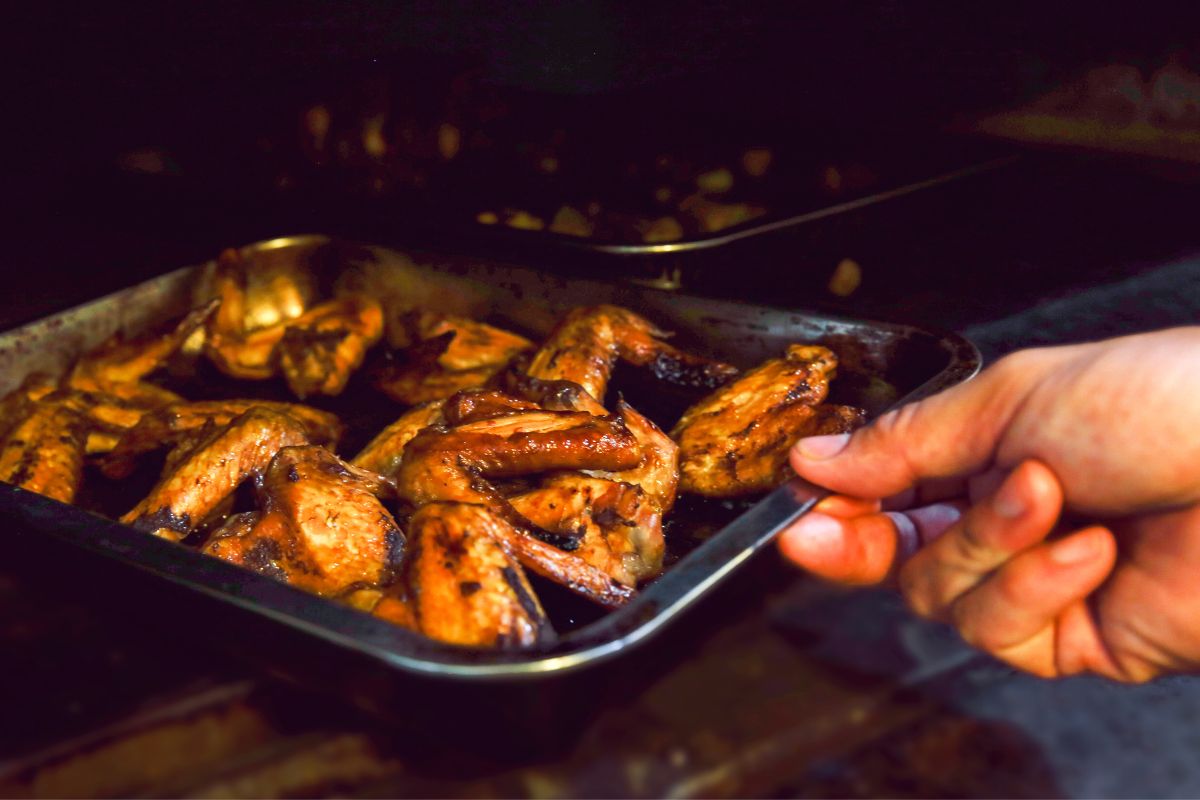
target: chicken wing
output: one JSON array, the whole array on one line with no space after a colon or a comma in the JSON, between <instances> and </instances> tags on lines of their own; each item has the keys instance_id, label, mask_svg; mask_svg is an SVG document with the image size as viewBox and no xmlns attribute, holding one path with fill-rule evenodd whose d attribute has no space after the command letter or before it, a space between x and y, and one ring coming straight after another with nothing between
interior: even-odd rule
<instances>
[{"instance_id":1,"label":"chicken wing","mask_svg":"<svg viewBox=\"0 0 1200 800\"><path fill-rule=\"evenodd\" d=\"M310 443L334 447L343 432L344 427L338 418L333 414L300 404L248 399L230 399L187 403L176 403L143 415L121 437L101 466L105 475L113 479L127 477L139 455L164 447L173 447L197 434L227 425L236 417L255 407L262 408L287 415L304 425Z\"/></svg>"},{"instance_id":2,"label":"chicken wing","mask_svg":"<svg viewBox=\"0 0 1200 800\"><path fill-rule=\"evenodd\" d=\"M349 465L324 448L316 446L288 446L277 451L264 476L260 493L266 500L261 515L239 515L210 538L203 551L323 596L335 596L363 585L384 585L390 582L403 556L406 539L389 511L382 504L376 495L391 490L380 477Z\"/></svg>"},{"instance_id":3,"label":"chicken wing","mask_svg":"<svg viewBox=\"0 0 1200 800\"><path fill-rule=\"evenodd\" d=\"M853 407L822 404L838 366L835 353L821 346L791 345L784 358L770 360L688 409L670 433L680 446L681 486L686 491L713 497L736 497L766 491L780 484L790 474L787 463L788 450L800 437L850 431L865 421L864 411Z\"/></svg>"},{"instance_id":4,"label":"chicken wing","mask_svg":"<svg viewBox=\"0 0 1200 800\"><path fill-rule=\"evenodd\" d=\"M640 455L639 463L630 469L614 471L586 470L584 474L613 481L629 483L641 488L657 505L662 514L666 514L674 506L679 480L679 449L677 444L654 423L623 401L619 401L617 407L619 416L637 441Z\"/></svg>"},{"instance_id":5,"label":"chicken wing","mask_svg":"<svg viewBox=\"0 0 1200 800\"><path fill-rule=\"evenodd\" d=\"M377 301L364 295L349 295L320 305L289 324L278 345L280 369L292 391L301 399L316 394L335 396L343 391L351 374L361 365L368 349L381 338L383 330L383 312Z\"/></svg>"},{"instance_id":6,"label":"chicken wing","mask_svg":"<svg viewBox=\"0 0 1200 800\"><path fill-rule=\"evenodd\" d=\"M510 498L511 505L523 516L544 529L578 538L582 541L574 554L625 586L636 587L639 581L656 575L661 571L665 545L662 527L662 513L658 504L641 489L632 484L568 473L552 476L539 489Z\"/></svg>"},{"instance_id":7,"label":"chicken wing","mask_svg":"<svg viewBox=\"0 0 1200 800\"><path fill-rule=\"evenodd\" d=\"M216 283L220 306L209 324L205 352L219 369L232 377L262 380L282 373L294 393L301 398L314 394L337 395L343 390L352 372L361 364L367 350L383 335L383 313L378 301L361 294L349 294L304 310L301 295L289 292L280 301L282 306L247 322L246 278L243 265L235 253L225 253L219 263Z\"/></svg>"},{"instance_id":8,"label":"chicken wing","mask_svg":"<svg viewBox=\"0 0 1200 800\"><path fill-rule=\"evenodd\" d=\"M480 387L521 353L531 349L534 345L523 337L468 318L429 312L410 312L402 316L391 337L392 346L407 348L400 356L400 360L380 374L377 384L383 392L399 402L413 404L447 397L460 390Z\"/></svg>"},{"instance_id":9,"label":"chicken wing","mask_svg":"<svg viewBox=\"0 0 1200 800\"><path fill-rule=\"evenodd\" d=\"M578 384L597 402L603 403L612 370L618 357L636 366L649 367L657 378L692 387L716 388L738 373L731 365L682 352L662 340L667 334L633 312L616 306L604 305L594 307L573 309L559 324L535 355L527 371L530 376L546 381L568 380Z\"/></svg>"},{"instance_id":10,"label":"chicken wing","mask_svg":"<svg viewBox=\"0 0 1200 800\"><path fill-rule=\"evenodd\" d=\"M51 393L31 403L24 418L11 427L0 448L0 480L66 503L72 502L81 482L87 434L86 402L82 393L65 390Z\"/></svg>"},{"instance_id":11,"label":"chicken wing","mask_svg":"<svg viewBox=\"0 0 1200 800\"><path fill-rule=\"evenodd\" d=\"M225 426L215 430L197 444L167 472L146 498L121 518L122 522L164 538L179 541L193 531L250 476L265 469L279 450L285 446L307 444L306 426L289 415L261 408L252 408Z\"/></svg>"},{"instance_id":12,"label":"chicken wing","mask_svg":"<svg viewBox=\"0 0 1200 800\"><path fill-rule=\"evenodd\" d=\"M518 535L505 521L478 506L453 503L431 503L418 510L408 523L411 553L405 568L405 585L413 627L431 638L460 645L510 648L529 647L553 634L544 611L521 569L500 542ZM396 611L386 604L382 610L390 618Z\"/></svg>"},{"instance_id":13,"label":"chicken wing","mask_svg":"<svg viewBox=\"0 0 1200 800\"><path fill-rule=\"evenodd\" d=\"M447 400L443 409L443 416L447 425L455 426L516 413L541 410L537 404L494 390L475 389L458 392Z\"/></svg>"},{"instance_id":14,"label":"chicken wing","mask_svg":"<svg viewBox=\"0 0 1200 800\"><path fill-rule=\"evenodd\" d=\"M428 427L442 422L445 401L439 400L419 405L405 413L379 433L352 461L355 466L385 475L394 475L399 467L407 445L419 433Z\"/></svg>"},{"instance_id":15,"label":"chicken wing","mask_svg":"<svg viewBox=\"0 0 1200 800\"><path fill-rule=\"evenodd\" d=\"M140 400L148 405L167 396L159 387L141 384L142 379L166 363L167 359L177 352L191 336L201 329L218 308L214 301L190 312L170 331L165 334L127 341L117 336L86 354L76 363L66 381L67 388L110 394L128 401Z\"/></svg>"},{"instance_id":16,"label":"chicken wing","mask_svg":"<svg viewBox=\"0 0 1200 800\"><path fill-rule=\"evenodd\" d=\"M619 418L600 418L586 413L531 411L482 420L451 428L439 427L427 428L407 443L396 477L401 495L416 505L437 501L454 501L494 506L498 496L486 479L518 476L552 470L588 468L618 470L636 467L641 459L636 440Z\"/></svg>"}]
</instances>

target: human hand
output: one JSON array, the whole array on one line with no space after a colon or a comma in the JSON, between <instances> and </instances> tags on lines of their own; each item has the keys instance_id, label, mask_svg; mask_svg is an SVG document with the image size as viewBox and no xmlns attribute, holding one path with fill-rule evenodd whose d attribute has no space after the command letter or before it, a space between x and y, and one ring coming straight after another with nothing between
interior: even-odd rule
<instances>
[{"instance_id":1,"label":"human hand","mask_svg":"<svg viewBox=\"0 0 1200 800\"><path fill-rule=\"evenodd\" d=\"M854 434L801 439L792 453L792 464L802 477L837 492L783 533L779 545L788 559L829 580L858 584L894 581L916 614L953 623L967 641L1026 671L1050 677L1089 671L1123 681L1144 681L1166 672L1195 670L1200 664L1200 328L1182 328L1091 344L1023 351L1004 358L967 383L885 415Z\"/></svg>"}]
</instances>

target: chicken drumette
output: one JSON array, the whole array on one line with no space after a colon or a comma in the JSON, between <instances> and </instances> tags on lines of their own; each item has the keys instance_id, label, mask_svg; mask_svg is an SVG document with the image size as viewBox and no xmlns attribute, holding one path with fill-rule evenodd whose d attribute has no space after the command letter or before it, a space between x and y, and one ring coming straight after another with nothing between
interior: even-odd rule
<instances>
[{"instance_id":1,"label":"chicken drumette","mask_svg":"<svg viewBox=\"0 0 1200 800\"><path fill-rule=\"evenodd\" d=\"M786 458L790 448L800 437L849 431L862 424L866 415L859 408L823 404L838 364L834 352L816 345L791 345L784 358L770 360L688 409L671 432L680 448L681 487L686 491L713 497L737 497L766 491L782 483L790 475Z\"/></svg>"}]
</instances>

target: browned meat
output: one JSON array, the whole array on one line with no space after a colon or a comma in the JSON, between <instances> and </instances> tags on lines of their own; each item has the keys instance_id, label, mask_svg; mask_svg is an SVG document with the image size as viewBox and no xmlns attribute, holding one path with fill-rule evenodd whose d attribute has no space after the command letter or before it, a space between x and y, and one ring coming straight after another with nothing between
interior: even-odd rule
<instances>
[{"instance_id":1,"label":"browned meat","mask_svg":"<svg viewBox=\"0 0 1200 800\"><path fill-rule=\"evenodd\" d=\"M87 434L86 400L81 392L57 391L30 403L24 418L11 427L0 448L0 480L66 503L72 502L81 480Z\"/></svg>"},{"instance_id":2,"label":"browned meat","mask_svg":"<svg viewBox=\"0 0 1200 800\"><path fill-rule=\"evenodd\" d=\"M619 470L637 466L641 458L636 441L619 418L599 418L586 413L536 411L509 415L473 422L453 428L428 428L408 442L396 476L401 496L416 505L437 501L455 501L495 506L498 495L485 479L511 477L560 469L596 469Z\"/></svg>"},{"instance_id":3,"label":"browned meat","mask_svg":"<svg viewBox=\"0 0 1200 800\"><path fill-rule=\"evenodd\" d=\"M320 305L289 324L278 346L280 369L293 392L302 399L314 394L337 395L343 391L352 373L361 365L367 351L382 336L383 324L382 308L374 299L361 295L350 295Z\"/></svg>"},{"instance_id":4,"label":"browned meat","mask_svg":"<svg viewBox=\"0 0 1200 800\"><path fill-rule=\"evenodd\" d=\"M657 575L661 570L665 546L662 528L662 514L657 503L636 485L569 473L551 477L538 489L509 499L516 511L541 528L580 539L580 545L574 554L625 586L636 587L639 581Z\"/></svg>"},{"instance_id":5,"label":"browned meat","mask_svg":"<svg viewBox=\"0 0 1200 800\"><path fill-rule=\"evenodd\" d=\"M211 302L192 311L167 334L128 341L116 336L85 355L76 364L65 382L68 387L80 390L112 394L126 400L140 399L144 402L157 396L161 398L158 387L138 386L140 381L167 361L192 335L197 333L216 310L216 302Z\"/></svg>"},{"instance_id":6,"label":"browned meat","mask_svg":"<svg viewBox=\"0 0 1200 800\"><path fill-rule=\"evenodd\" d=\"M862 424L865 412L852 407L822 405L837 367L836 354L821 346L791 345L784 358L770 360L688 409L671 433L679 444L682 487L685 491L715 497L734 497L766 491L782 483L790 473L787 462L788 449L801 437L849 431Z\"/></svg>"},{"instance_id":7,"label":"browned meat","mask_svg":"<svg viewBox=\"0 0 1200 800\"><path fill-rule=\"evenodd\" d=\"M260 309L256 320L247 321L246 277L243 265L235 252L227 251L219 261L216 283L220 306L208 327L205 352L218 368L232 377L248 379L266 379L281 373L294 393L303 398L313 394L337 395L343 390L352 372L360 366L367 350L383 335L383 314L378 302L362 294L349 294L304 310L302 299L292 282L283 281L279 286L278 308L272 308L269 302Z\"/></svg>"},{"instance_id":8,"label":"browned meat","mask_svg":"<svg viewBox=\"0 0 1200 800\"><path fill-rule=\"evenodd\" d=\"M333 414L300 404L247 399L231 399L187 403L176 403L143 415L122 436L102 465L103 472L110 478L123 478L131 472L136 459L144 453L164 447L172 447L198 433L205 434L216 428L224 426L254 406L290 416L304 425L310 443L334 447L345 428Z\"/></svg>"},{"instance_id":9,"label":"browned meat","mask_svg":"<svg viewBox=\"0 0 1200 800\"><path fill-rule=\"evenodd\" d=\"M392 491L379 476L349 465L320 446L292 446L279 449L265 474L262 486L266 509L260 514L238 516L210 538L204 552L321 595L336 596L364 585L382 585L391 581L404 553L405 537L377 495Z\"/></svg>"},{"instance_id":10,"label":"browned meat","mask_svg":"<svg viewBox=\"0 0 1200 800\"><path fill-rule=\"evenodd\" d=\"M439 400L423 404L411 409L378 434L352 461L356 466L385 475L393 475L398 470L407 445L417 434L428 427L442 422L444 401Z\"/></svg>"},{"instance_id":11,"label":"browned meat","mask_svg":"<svg viewBox=\"0 0 1200 800\"><path fill-rule=\"evenodd\" d=\"M454 426L510 414L540 410L537 404L516 398L499 391L477 389L459 392L449 398L443 409L443 416L447 425Z\"/></svg>"},{"instance_id":12,"label":"browned meat","mask_svg":"<svg viewBox=\"0 0 1200 800\"><path fill-rule=\"evenodd\" d=\"M291 416L260 408L252 408L225 426L215 430L197 444L167 472L146 498L121 518L122 522L170 540L180 540L195 529L250 476L265 469L279 450L286 446L307 444L305 425Z\"/></svg>"},{"instance_id":13,"label":"browned meat","mask_svg":"<svg viewBox=\"0 0 1200 800\"><path fill-rule=\"evenodd\" d=\"M736 374L737 370L730 365L685 353L662 341L666 334L638 315L624 308L603 305L589 308L578 308L569 313L537 352L528 370L531 377L547 381L567 380L578 384L599 403L603 403L612 369L618 358L638 366L649 367L658 378L685 385L709 388L720 386Z\"/></svg>"},{"instance_id":14,"label":"browned meat","mask_svg":"<svg viewBox=\"0 0 1200 800\"><path fill-rule=\"evenodd\" d=\"M429 312L408 312L394 328L391 338L393 346L406 348L397 362L379 376L376 385L389 396L401 403L414 404L447 397L460 390L480 387L522 352L532 349L533 344L523 337L471 319Z\"/></svg>"},{"instance_id":15,"label":"browned meat","mask_svg":"<svg viewBox=\"0 0 1200 800\"><path fill-rule=\"evenodd\" d=\"M479 506L450 503L432 503L419 509L409 522L412 550L405 571L408 607L415 628L431 638L460 645L506 648L533 646L551 633L548 621L519 564L506 551L501 542L519 535L503 520ZM375 612L403 624L408 621L393 602Z\"/></svg>"},{"instance_id":16,"label":"browned meat","mask_svg":"<svg viewBox=\"0 0 1200 800\"><path fill-rule=\"evenodd\" d=\"M633 484L641 488L657 505L660 511L664 514L670 511L674 504L679 480L679 449L675 442L655 424L621 400L617 406L620 417L638 442L640 461L635 467L624 470L607 472L588 469L587 474L595 477Z\"/></svg>"}]
</instances>

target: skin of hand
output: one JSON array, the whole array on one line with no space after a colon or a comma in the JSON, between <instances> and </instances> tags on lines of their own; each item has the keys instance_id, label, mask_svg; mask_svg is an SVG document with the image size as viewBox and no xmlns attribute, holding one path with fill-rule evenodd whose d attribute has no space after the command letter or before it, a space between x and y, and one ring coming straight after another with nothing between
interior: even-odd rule
<instances>
[{"instance_id":1,"label":"skin of hand","mask_svg":"<svg viewBox=\"0 0 1200 800\"><path fill-rule=\"evenodd\" d=\"M1180 328L1089 344L1021 351L999 360L973 380L887 414L853 434L803 438L792 451L791 463L801 477L837 492L783 533L779 546L786 557L823 578L847 584L894 583L916 614L953 624L967 641L1025 671L1048 677L1090 672L1130 683L1200 668L1200 397L1200 328Z\"/></svg>"}]
</instances>

